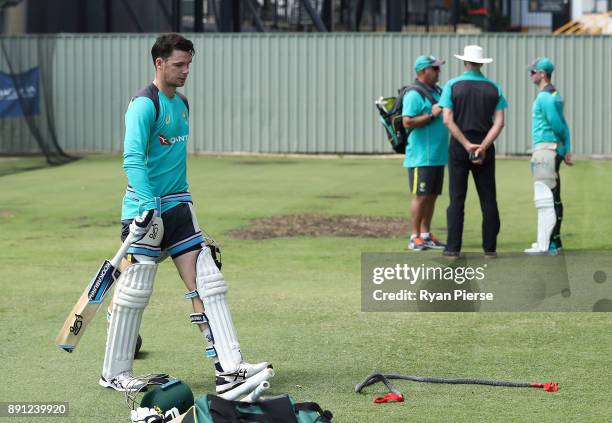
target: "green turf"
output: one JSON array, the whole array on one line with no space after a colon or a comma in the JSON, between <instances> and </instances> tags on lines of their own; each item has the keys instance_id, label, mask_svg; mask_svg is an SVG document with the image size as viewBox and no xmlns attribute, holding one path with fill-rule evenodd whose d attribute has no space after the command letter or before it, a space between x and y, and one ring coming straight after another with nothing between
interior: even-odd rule
<instances>
[{"instance_id":1,"label":"green turf","mask_svg":"<svg viewBox=\"0 0 612 423\"><path fill-rule=\"evenodd\" d=\"M25 158L24 157L0 156L0 177L12 174L41 169L47 166L47 163L44 157L40 156L33 156Z\"/></svg>"},{"instance_id":2,"label":"green turf","mask_svg":"<svg viewBox=\"0 0 612 423\"><path fill-rule=\"evenodd\" d=\"M189 177L201 226L214 235L223 246L224 273L230 285L230 301L244 354L248 360L271 360L278 372L272 383L271 393L290 393L295 399L316 401L333 412L338 422L474 421L611 421L612 315L599 313L364 313L360 311L360 255L362 251L403 251L406 238L376 239L321 237L282 238L262 241L243 241L228 236L227 231L247 224L254 217L307 212L408 217L409 197L406 174L397 160L194 157L189 160ZM55 348L52 342L66 315L101 261L117 250L119 209L125 183L119 156L94 156L65 166L8 175L0 178L0 265L3 380L0 401L70 401L70 422L128 421L129 416L121 394L97 386L103 357L105 338L105 314L99 314L75 353L69 355ZM135 373L165 371L186 381L198 396L214 389L212 367L203 356L203 341L188 321L189 305L182 297L185 290L170 262L160 265L155 291L142 323L144 357L136 361ZM610 189L612 162L583 161L562 170L565 208L564 239L567 250L611 250ZM502 224L498 251L519 251L532 241L536 225L531 182L527 161L497 161L497 185ZM560 392L553 394L539 390L397 382L408 399L402 404L374 405L371 397L384 391L381 387L369 388L364 396L353 394L354 385L373 370L427 376L560 381ZM480 250L480 211L474 190L468 195L464 241L466 252ZM433 230L444 237L446 188L435 213ZM62 420L38 418L36 422ZM347 198L324 198L338 194Z\"/></svg>"}]
</instances>

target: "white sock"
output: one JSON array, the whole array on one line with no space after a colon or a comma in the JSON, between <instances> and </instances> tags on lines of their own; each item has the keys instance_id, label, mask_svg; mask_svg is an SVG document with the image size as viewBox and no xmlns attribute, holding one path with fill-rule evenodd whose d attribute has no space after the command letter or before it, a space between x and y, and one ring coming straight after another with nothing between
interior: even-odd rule
<instances>
[{"instance_id":1,"label":"white sock","mask_svg":"<svg viewBox=\"0 0 612 423\"><path fill-rule=\"evenodd\" d=\"M424 239L428 239L430 235L430 233L428 232L421 232L421 238Z\"/></svg>"}]
</instances>

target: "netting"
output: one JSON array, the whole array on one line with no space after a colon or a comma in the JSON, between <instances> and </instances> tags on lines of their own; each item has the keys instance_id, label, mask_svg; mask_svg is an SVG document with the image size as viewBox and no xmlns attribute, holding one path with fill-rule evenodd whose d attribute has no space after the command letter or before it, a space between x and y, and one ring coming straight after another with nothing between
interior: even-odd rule
<instances>
[{"instance_id":1,"label":"netting","mask_svg":"<svg viewBox=\"0 0 612 423\"><path fill-rule=\"evenodd\" d=\"M28 156L27 160L4 159L0 160L0 175L47 165L60 165L76 159L63 151L58 141L55 125L53 102L53 60L56 41L55 37L22 37L0 38L0 156Z\"/></svg>"}]
</instances>

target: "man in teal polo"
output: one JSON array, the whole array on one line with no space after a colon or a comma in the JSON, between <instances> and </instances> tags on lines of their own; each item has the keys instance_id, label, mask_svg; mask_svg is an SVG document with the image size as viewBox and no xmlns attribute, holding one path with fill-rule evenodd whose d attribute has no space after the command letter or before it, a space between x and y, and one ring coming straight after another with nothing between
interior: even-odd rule
<instances>
[{"instance_id":1,"label":"man in teal polo","mask_svg":"<svg viewBox=\"0 0 612 423\"><path fill-rule=\"evenodd\" d=\"M415 62L415 70L417 77L413 84L414 89L410 89L403 97L403 127L412 129L409 135L405 158L403 165L408 171L410 187L413 197L411 204L411 220L412 232L408 247L409 249L418 251L430 248L442 249L446 247L431 233L431 222L437 197L441 194L444 175L444 168L448 159L448 132L441 115L442 110L437 103L440 99L441 89L436 85L439 80L440 66L445 63L432 56L419 56Z\"/></svg>"},{"instance_id":2,"label":"man in teal polo","mask_svg":"<svg viewBox=\"0 0 612 423\"><path fill-rule=\"evenodd\" d=\"M538 212L537 241L524 252L531 255L546 254L555 254L562 246L560 235L560 230L563 214L563 207L560 195L560 181L559 172L561 161L572 166L570 132L563 114L564 102L563 98L551 83L551 79L554 68L552 61L545 57L539 57L529 68L531 80L540 90L532 106L532 128L533 150L531 162L531 168L534 180L534 196L535 206Z\"/></svg>"}]
</instances>

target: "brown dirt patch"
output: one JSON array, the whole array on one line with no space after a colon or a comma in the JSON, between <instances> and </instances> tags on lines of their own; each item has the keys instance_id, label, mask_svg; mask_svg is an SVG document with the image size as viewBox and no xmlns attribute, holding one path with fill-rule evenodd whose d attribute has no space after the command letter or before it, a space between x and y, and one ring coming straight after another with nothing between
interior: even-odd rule
<instances>
[{"instance_id":1,"label":"brown dirt patch","mask_svg":"<svg viewBox=\"0 0 612 423\"><path fill-rule=\"evenodd\" d=\"M0 217L6 218L10 218L15 216L15 212L14 212L10 210L0 210Z\"/></svg>"},{"instance_id":2,"label":"brown dirt patch","mask_svg":"<svg viewBox=\"0 0 612 423\"><path fill-rule=\"evenodd\" d=\"M118 226L120 222L116 221L96 221L90 217L86 216L80 216L73 219L74 224L79 228L100 227L105 227Z\"/></svg>"},{"instance_id":3,"label":"brown dirt patch","mask_svg":"<svg viewBox=\"0 0 612 423\"><path fill-rule=\"evenodd\" d=\"M365 237L370 238L393 238L407 236L409 229L409 223L407 219L378 216L338 215L299 214L253 219L248 227L231 230L229 234L237 238L259 240L279 237L312 236Z\"/></svg>"},{"instance_id":4,"label":"brown dirt patch","mask_svg":"<svg viewBox=\"0 0 612 423\"><path fill-rule=\"evenodd\" d=\"M281 165L290 165L298 163L294 161L274 160L242 160L240 161L236 161L231 164L236 165L243 165L258 166Z\"/></svg>"}]
</instances>

